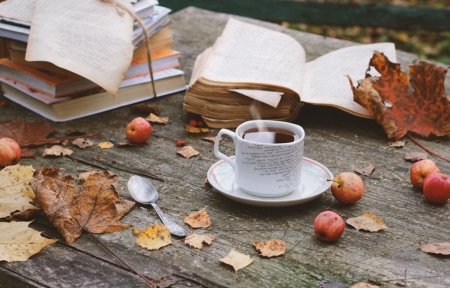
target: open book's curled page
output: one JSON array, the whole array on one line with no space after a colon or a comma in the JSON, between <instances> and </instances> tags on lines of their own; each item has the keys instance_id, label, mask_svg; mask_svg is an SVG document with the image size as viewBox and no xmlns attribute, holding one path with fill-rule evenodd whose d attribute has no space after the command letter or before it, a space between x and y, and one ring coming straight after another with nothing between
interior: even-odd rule
<instances>
[{"instance_id":1,"label":"open book's curled page","mask_svg":"<svg viewBox=\"0 0 450 288\"><path fill-rule=\"evenodd\" d=\"M69 0L35 0L31 1L17 0L8 0L0 5L2 16L24 21L32 21L28 41L26 57L26 61L45 61L50 62L60 67L80 75L94 82L113 95L117 92L124 75L130 65L133 52L132 40L133 36L133 17L125 11L120 14L112 4L103 2L99 0L79 0L75 1ZM133 11L133 7L129 0L114 0L119 3ZM32 2L36 2L33 8Z\"/></svg>"}]
</instances>

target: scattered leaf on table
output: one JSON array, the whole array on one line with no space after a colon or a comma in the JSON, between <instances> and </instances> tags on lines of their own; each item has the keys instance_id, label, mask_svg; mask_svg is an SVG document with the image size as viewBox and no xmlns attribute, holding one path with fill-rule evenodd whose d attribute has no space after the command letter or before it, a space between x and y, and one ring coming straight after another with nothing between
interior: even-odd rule
<instances>
[{"instance_id":1,"label":"scattered leaf on table","mask_svg":"<svg viewBox=\"0 0 450 288\"><path fill-rule=\"evenodd\" d=\"M209 136L211 137L206 137L202 138L202 140L209 141L215 143L217 140L217 136ZM219 140L219 143L222 139L222 136Z\"/></svg>"},{"instance_id":2,"label":"scattered leaf on table","mask_svg":"<svg viewBox=\"0 0 450 288\"><path fill-rule=\"evenodd\" d=\"M167 116L163 116L161 117L156 115L152 113L150 113L150 115L145 119L148 121L153 123L166 124L168 123L169 119L169 117Z\"/></svg>"},{"instance_id":3,"label":"scattered leaf on table","mask_svg":"<svg viewBox=\"0 0 450 288\"><path fill-rule=\"evenodd\" d=\"M369 111L373 119L382 126L389 139L399 140L409 131L414 132L426 138L431 134L438 136L443 136L450 133L450 98L444 96L445 90L444 83L447 69L431 62L421 61L409 67L410 80L408 84L407 74L402 71L400 65L390 62L384 54L375 51L369 63L369 68L373 67L380 73L382 77L367 77L359 82L359 86L355 89L349 77L355 100ZM409 83L415 90L410 92Z\"/></svg>"},{"instance_id":4,"label":"scattered leaf on table","mask_svg":"<svg viewBox=\"0 0 450 288\"><path fill-rule=\"evenodd\" d=\"M355 169L356 172L362 175L369 176L372 174L375 168L376 167L372 164L368 164L370 165L364 167Z\"/></svg>"},{"instance_id":5,"label":"scattered leaf on table","mask_svg":"<svg viewBox=\"0 0 450 288\"><path fill-rule=\"evenodd\" d=\"M193 148L194 147L187 145L189 146L185 146L180 150L177 153L188 159L191 157L201 154Z\"/></svg>"},{"instance_id":6,"label":"scattered leaf on table","mask_svg":"<svg viewBox=\"0 0 450 288\"><path fill-rule=\"evenodd\" d=\"M184 218L184 222L189 225L193 228L206 228L212 225L211 220L207 212L206 213L206 208L204 208L199 211L192 213Z\"/></svg>"},{"instance_id":7,"label":"scattered leaf on table","mask_svg":"<svg viewBox=\"0 0 450 288\"><path fill-rule=\"evenodd\" d=\"M211 235L205 234L197 234L193 233L185 238L184 242L185 244L195 248L198 249L202 249L203 247L203 243L210 245L211 245L214 239Z\"/></svg>"},{"instance_id":8,"label":"scattered leaf on table","mask_svg":"<svg viewBox=\"0 0 450 288\"><path fill-rule=\"evenodd\" d=\"M141 104L136 104L131 106L131 108L140 112L147 113L147 114L152 113L153 113L158 116L160 115L160 111L157 105L153 105L146 103L139 103Z\"/></svg>"},{"instance_id":9,"label":"scattered leaf on table","mask_svg":"<svg viewBox=\"0 0 450 288\"><path fill-rule=\"evenodd\" d=\"M72 144L77 146L82 149L84 149L88 147L90 147L94 145L94 143L88 139L84 138L76 138L72 143Z\"/></svg>"},{"instance_id":10,"label":"scattered leaf on table","mask_svg":"<svg viewBox=\"0 0 450 288\"><path fill-rule=\"evenodd\" d=\"M422 160L429 158L428 157L427 153L423 152L407 152L404 157L406 161L416 162Z\"/></svg>"},{"instance_id":11,"label":"scattered leaf on table","mask_svg":"<svg viewBox=\"0 0 450 288\"><path fill-rule=\"evenodd\" d=\"M171 235L169 230L162 224L158 224L156 225L147 227L145 230L133 229L133 233L138 235L136 241L140 246L149 250L157 250L168 245L172 243L171 240Z\"/></svg>"},{"instance_id":12,"label":"scattered leaf on table","mask_svg":"<svg viewBox=\"0 0 450 288\"><path fill-rule=\"evenodd\" d=\"M33 173L35 170L30 166L22 166L19 164L4 167L0 172L0 218L9 217L13 212L29 213L25 211L35 210L39 211L40 209L29 203L35 199L35 195L29 183L33 177Z\"/></svg>"},{"instance_id":13,"label":"scattered leaf on table","mask_svg":"<svg viewBox=\"0 0 450 288\"><path fill-rule=\"evenodd\" d=\"M59 169L43 167L35 171L31 184L41 207L53 225L62 235L69 244L76 240L82 233L83 228L92 233L106 233L119 231L125 229L131 225L121 223L119 219L132 208L135 203L127 200L120 200L117 190L118 182L118 176L108 171L97 171L91 172L88 176L81 179L82 185L77 187L75 180L70 175L62 176L59 175ZM124 214L123 207L127 207L127 211ZM120 211L116 208L120 206Z\"/></svg>"},{"instance_id":14,"label":"scattered leaf on table","mask_svg":"<svg viewBox=\"0 0 450 288\"><path fill-rule=\"evenodd\" d=\"M102 142L98 144L98 147L103 150L104 149L109 149L115 146L114 145L113 143L108 141L109 142Z\"/></svg>"},{"instance_id":15,"label":"scattered leaf on table","mask_svg":"<svg viewBox=\"0 0 450 288\"><path fill-rule=\"evenodd\" d=\"M446 255L450 255L450 243L433 243L429 244L420 244L420 249L424 252L428 253Z\"/></svg>"},{"instance_id":16,"label":"scattered leaf on table","mask_svg":"<svg viewBox=\"0 0 450 288\"><path fill-rule=\"evenodd\" d=\"M238 252L233 249L232 249L227 256L221 259L220 260L220 261L233 267L235 271L236 275L236 279L237 277L237 271L250 265L254 260L248 255L243 254Z\"/></svg>"},{"instance_id":17,"label":"scattered leaf on table","mask_svg":"<svg viewBox=\"0 0 450 288\"><path fill-rule=\"evenodd\" d=\"M48 148L44 149L44 151L42 157L49 156L65 156L73 154L73 151L71 150L58 145L55 145L50 148Z\"/></svg>"},{"instance_id":18,"label":"scattered leaf on table","mask_svg":"<svg viewBox=\"0 0 450 288\"><path fill-rule=\"evenodd\" d=\"M286 249L286 245L285 241L276 239L272 239L272 240L260 242L252 242L253 246L259 251L261 256L267 257L271 257L283 255L285 253Z\"/></svg>"},{"instance_id":19,"label":"scattered leaf on table","mask_svg":"<svg viewBox=\"0 0 450 288\"><path fill-rule=\"evenodd\" d=\"M388 146L395 148L403 148L406 144L406 142L404 141L393 141L395 142L390 141L389 143L388 141Z\"/></svg>"},{"instance_id":20,"label":"scattered leaf on table","mask_svg":"<svg viewBox=\"0 0 450 288\"><path fill-rule=\"evenodd\" d=\"M381 288L381 287L376 285L372 285L368 283L362 282L358 283L357 283L351 286L350 288Z\"/></svg>"},{"instance_id":21,"label":"scattered leaf on table","mask_svg":"<svg viewBox=\"0 0 450 288\"><path fill-rule=\"evenodd\" d=\"M358 230L364 230L372 232L377 232L381 230L387 230L388 228L380 217L375 214L371 212L367 212L362 215L358 217L349 218L346 222L353 227Z\"/></svg>"},{"instance_id":22,"label":"scattered leaf on table","mask_svg":"<svg viewBox=\"0 0 450 288\"><path fill-rule=\"evenodd\" d=\"M30 257L40 251L46 246L55 242L55 240L42 237L40 232L28 227L31 222L0 222L0 261L14 262L15 261L26 261Z\"/></svg>"},{"instance_id":23,"label":"scattered leaf on table","mask_svg":"<svg viewBox=\"0 0 450 288\"><path fill-rule=\"evenodd\" d=\"M187 132L192 133L206 133L210 132L210 129L206 127L195 127L191 125L185 125L184 127Z\"/></svg>"},{"instance_id":24,"label":"scattered leaf on table","mask_svg":"<svg viewBox=\"0 0 450 288\"><path fill-rule=\"evenodd\" d=\"M20 118L15 118L15 119L8 121L0 123L0 138L6 137L14 139L19 145L30 143L35 143L47 140L47 137L52 133L56 131L56 129L51 128L49 122L26 122Z\"/></svg>"}]
</instances>

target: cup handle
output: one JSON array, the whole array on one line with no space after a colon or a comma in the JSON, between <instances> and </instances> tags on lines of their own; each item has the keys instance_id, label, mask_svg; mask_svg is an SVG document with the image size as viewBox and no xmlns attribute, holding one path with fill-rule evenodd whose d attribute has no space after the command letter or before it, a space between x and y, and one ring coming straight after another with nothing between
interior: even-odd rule
<instances>
[{"instance_id":1,"label":"cup handle","mask_svg":"<svg viewBox=\"0 0 450 288\"><path fill-rule=\"evenodd\" d=\"M236 134L233 132L227 129L221 129L218 134L217 134L215 143L214 144L214 154L216 157L225 161L233 168L234 171L235 167L235 162L230 158L219 151L219 145L222 134L224 134L232 138L233 142L235 142L235 140Z\"/></svg>"}]
</instances>

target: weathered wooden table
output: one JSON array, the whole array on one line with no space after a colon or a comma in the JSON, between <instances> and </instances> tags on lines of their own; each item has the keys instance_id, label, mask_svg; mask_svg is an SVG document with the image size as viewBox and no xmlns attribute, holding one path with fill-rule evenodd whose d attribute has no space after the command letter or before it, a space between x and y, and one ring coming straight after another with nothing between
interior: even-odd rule
<instances>
[{"instance_id":1,"label":"weathered wooden table","mask_svg":"<svg viewBox=\"0 0 450 288\"><path fill-rule=\"evenodd\" d=\"M372 164L377 168L372 175L364 178L366 190L364 198L355 205L345 206L335 201L329 190L313 201L297 206L278 208L255 207L235 202L223 196L205 182L207 170L217 160L212 153L213 143L200 139L206 135L188 134L183 127L191 117L182 110L183 92L153 101L170 120L168 125L155 125L152 137L145 147L116 148L101 150L96 147L83 150L74 148L75 155L87 158L98 157L128 167L137 167L151 171L163 178L164 182L150 179L160 192L159 207L181 225L185 216L206 207L213 223L211 227L195 232L212 234L215 238L213 244L200 250L194 249L175 239L173 244L156 251L147 251L136 244L135 235L128 229L116 233L98 234L98 238L138 271L155 281L168 278L175 281L172 287L322 287L346 287L358 282L371 281L380 285L418 287L450 287L450 258L430 255L419 250L419 243L450 242L450 204L436 206L426 201L420 192L412 188L409 179L410 162L404 160L404 153L423 150L409 141L403 149L390 148L384 131L374 121L355 117L334 108L310 106L303 107L296 123L302 125L307 133L305 155L326 165L334 175ZM25 262L0 263L0 287L146 287L147 285L85 233L74 244L66 245L58 233L42 215L32 224L47 236L62 240L45 248ZM212 44L222 31L228 16L189 7L172 15L175 46L182 54L181 62L188 81L196 55ZM347 226L342 238L332 245L318 241L314 235L313 220L323 210L334 210L346 219L371 211L383 219L390 230L377 233L362 232ZM50 124L59 131L54 136L62 136L66 130L75 129L91 132L100 131L100 135L92 139L96 143L108 141L112 135L119 141L125 140L124 126L136 116L147 116L127 107L74 121ZM325 53L354 43L289 30L276 25L249 19L242 19L288 33L303 44L309 60ZM42 166L64 168L63 174L76 175L96 168L63 157L57 158L41 157L44 147L36 147L37 159L23 159L20 164L31 165L36 169ZM283 239L287 244L286 256L272 258L261 258L251 242L274 239ZM153 210L144 211L137 205L121 221L140 229L161 222ZM251 256L254 260L253 264L239 271L237 281L232 268L220 262L232 249ZM1 109L0 122L19 116L28 121L45 120L34 113L10 102L6 109ZM450 153L450 141L447 137L433 140L421 140L431 149L449 157ZM179 149L175 144L176 139L184 139L199 151L200 155L187 159L176 154ZM111 168L120 178L120 196L131 200L126 187L130 173ZM398 51L398 56L404 70L417 58L413 55ZM431 156L444 173L450 173L450 164ZM222 146L229 155L233 153L232 140L224 139ZM210 132L207 136L216 136L217 129Z\"/></svg>"}]
</instances>

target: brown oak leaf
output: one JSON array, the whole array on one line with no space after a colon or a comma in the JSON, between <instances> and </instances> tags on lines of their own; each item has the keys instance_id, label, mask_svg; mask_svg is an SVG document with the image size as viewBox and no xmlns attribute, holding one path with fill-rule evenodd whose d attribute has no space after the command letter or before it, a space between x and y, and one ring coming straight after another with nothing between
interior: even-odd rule
<instances>
[{"instance_id":1,"label":"brown oak leaf","mask_svg":"<svg viewBox=\"0 0 450 288\"><path fill-rule=\"evenodd\" d=\"M206 213L206 208L204 208L199 211L193 213L189 215L184 218L184 222L189 225L193 228L206 228L210 226L211 226L211 220L207 212Z\"/></svg>"},{"instance_id":2,"label":"brown oak leaf","mask_svg":"<svg viewBox=\"0 0 450 288\"><path fill-rule=\"evenodd\" d=\"M286 245L285 241L281 240L273 239L269 241L257 242L252 242L253 246L262 254L259 255L266 257L270 257L279 256L284 254L286 250Z\"/></svg>"},{"instance_id":3,"label":"brown oak leaf","mask_svg":"<svg viewBox=\"0 0 450 288\"><path fill-rule=\"evenodd\" d=\"M119 219L132 208L135 203L127 200L120 200L117 191L118 176L108 171L103 172L99 171L94 171L87 175L85 174L80 180L83 184L78 187L75 180L70 175L62 176L59 175L59 169L42 167L34 173L31 184L39 204L53 225L62 235L68 244L75 241L82 233L83 229L93 233L106 233L119 231L128 227L130 225L121 223Z\"/></svg>"},{"instance_id":4,"label":"brown oak leaf","mask_svg":"<svg viewBox=\"0 0 450 288\"><path fill-rule=\"evenodd\" d=\"M355 101L367 109L375 120L382 126L389 139L399 140L409 131L413 132L425 137L431 135L442 136L450 133L450 98L444 95L445 90L444 83L447 69L426 61L421 61L417 64L409 66L410 78L409 82L415 91L410 91L408 81L407 74L401 70L400 65L389 61L385 55L379 52L375 52L369 64L369 68L374 67L381 75L380 77L371 77L367 74L365 79L360 81L358 87L355 89L349 77Z\"/></svg>"}]
</instances>

